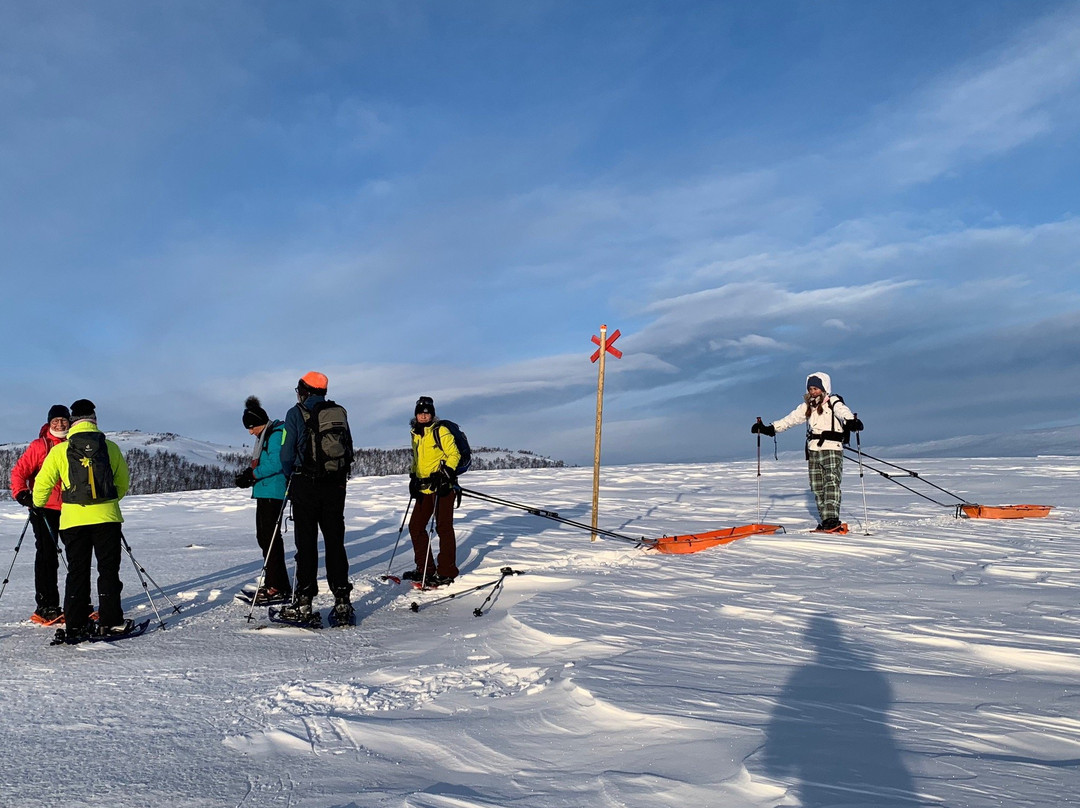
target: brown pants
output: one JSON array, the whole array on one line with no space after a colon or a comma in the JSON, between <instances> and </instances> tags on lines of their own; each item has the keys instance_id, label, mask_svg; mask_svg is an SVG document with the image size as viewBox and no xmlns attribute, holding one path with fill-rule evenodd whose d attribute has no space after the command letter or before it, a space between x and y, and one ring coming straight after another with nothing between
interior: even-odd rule
<instances>
[{"instance_id":1,"label":"brown pants","mask_svg":"<svg viewBox=\"0 0 1080 808\"><path fill-rule=\"evenodd\" d=\"M456 563L456 538L453 525L454 494L437 498L435 494L420 494L409 522L409 530L413 545L415 562L418 569L437 572L440 577L456 578L459 573ZM426 526L434 512L436 523L436 531L439 538L439 552L437 567L431 553L430 538Z\"/></svg>"}]
</instances>

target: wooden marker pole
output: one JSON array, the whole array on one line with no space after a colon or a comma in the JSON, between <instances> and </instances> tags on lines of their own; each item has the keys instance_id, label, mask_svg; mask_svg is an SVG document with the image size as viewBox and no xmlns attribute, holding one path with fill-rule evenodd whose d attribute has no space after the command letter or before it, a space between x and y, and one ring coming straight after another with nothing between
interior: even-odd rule
<instances>
[{"instance_id":1,"label":"wooden marker pole","mask_svg":"<svg viewBox=\"0 0 1080 808\"><path fill-rule=\"evenodd\" d=\"M591 535L591 540L596 541L598 537L595 531L598 526L598 511L601 447L603 404L605 373L605 357L609 352L617 358L621 358L622 352L612 347L614 342L621 335L617 329L609 341L607 337L607 327L604 323L600 328L600 337L592 336L592 342L600 347L592 354L591 361L595 362L599 361L594 452L593 496L592 501L592 517L591 526L594 531Z\"/></svg>"}]
</instances>

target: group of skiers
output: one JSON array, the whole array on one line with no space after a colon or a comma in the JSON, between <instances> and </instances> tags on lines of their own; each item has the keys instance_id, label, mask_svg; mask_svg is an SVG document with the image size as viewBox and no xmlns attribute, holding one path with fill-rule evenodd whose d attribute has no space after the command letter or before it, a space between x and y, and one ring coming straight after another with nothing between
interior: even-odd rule
<instances>
[{"instance_id":1,"label":"group of skiers","mask_svg":"<svg viewBox=\"0 0 1080 808\"><path fill-rule=\"evenodd\" d=\"M48 421L11 470L11 496L28 510L35 537L35 622L58 626L56 641L68 642L129 632L134 628L121 609L120 560L127 545L121 530L123 519L119 503L129 490L130 474L121 450L99 430L94 403L82 398L70 406L56 405L48 411ZM282 618L302 623L312 617L312 600L318 593L318 534L322 531L327 583L336 600L332 612L338 623L354 620L344 520L346 485L353 457L353 443L345 408L327 399L328 379L314 370L301 377L295 389L297 400L282 422L270 418L255 395L247 398L241 421L255 439L250 465L235 478L237 487L250 487L256 502L256 537L263 554L265 581L253 597L256 604L282 603ZM404 576L428 586L448 585L458 574L453 516L460 453L453 433L436 418L433 399L420 397L410 426L414 453L408 492L417 503L409 526L417 568ZM295 549L295 587L289 577L280 529L286 503L291 503ZM437 563L432 554L426 524L435 513L440 546ZM96 556L98 575L98 611L92 611L90 579L92 556ZM57 583L61 553L67 554L67 572L62 606Z\"/></svg>"},{"instance_id":2,"label":"group of skiers","mask_svg":"<svg viewBox=\"0 0 1080 808\"><path fill-rule=\"evenodd\" d=\"M322 530L327 583L335 598L332 620L337 623L353 622L354 612L350 596L349 565L345 544L345 488L353 456L352 438L345 409L327 398L327 376L312 371L298 380L297 401L283 421L271 420L254 395L246 399L242 422L256 439L250 467L235 478L239 487L252 487L252 497L256 499L256 534L264 558L265 582L255 593L254 604L286 603L278 615L291 622L306 623L313 617L312 601L317 592L318 532ZM409 525L416 567L402 576L428 587L450 584L458 575L453 519L461 454L453 432L436 417L433 399L423 395L417 401L411 423L412 463L409 486L410 500L416 502ZM279 531L286 501L291 501L295 548L295 589L290 585ZM433 555L427 525L434 513L439 541L438 561Z\"/></svg>"},{"instance_id":3,"label":"group of skiers","mask_svg":"<svg viewBox=\"0 0 1080 808\"><path fill-rule=\"evenodd\" d=\"M69 407L53 405L37 439L30 444L11 470L11 496L28 510L35 537L35 621L48 625L66 623L57 636L68 643L92 635L122 634L132 629L121 608L120 560L125 547L119 503L129 489L130 475L121 450L99 430L94 403L82 398ZM255 395L247 397L241 423L255 439L250 466L236 476L236 486L251 489L256 503L256 535L265 565L253 604L282 604L281 618L302 623L312 618L312 599L317 595L318 535L322 531L327 583L335 599L332 616L338 624L354 621L344 519L346 485L353 457L353 442L345 408L327 398L328 379L316 370L301 376L295 389L297 401L283 421L270 418ZM412 464L409 479L410 503L416 502L409 523L415 567L401 576L425 586L449 585L458 575L453 517L460 492L456 475L467 465L468 446L454 424L438 419L432 397L418 398L410 425ZM758 419L751 432L771 436L802 423L807 425L806 450L810 481L820 518L818 531L844 532L840 512L843 448L849 434L864 427L840 396L832 394L830 375L817 371L807 377L805 400L786 416L767 425ZM295 578L289 578L280 529L286 505L291 502L295 549ZM98 612L92 613L90 579L91 555L97 556ZM66 552L68 568L62 607L56 577L61 551ZM427 525L433 515L440 545L435 558Z\"/></svg>"}]
</instances>

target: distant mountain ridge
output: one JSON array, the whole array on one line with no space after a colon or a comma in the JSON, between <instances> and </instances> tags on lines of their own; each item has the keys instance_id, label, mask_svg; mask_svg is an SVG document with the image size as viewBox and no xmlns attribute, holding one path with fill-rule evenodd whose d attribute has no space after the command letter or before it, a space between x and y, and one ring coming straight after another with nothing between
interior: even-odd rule
<instances>
[{"instance_id":1,"label":"distant mountain ridge","mask_svg":"<svg viewBox=\"0 0 1080 808\"><path fill-rule=\"evenodd\" d=\"M234 476L250 462L252 447L225 446L184 437L173 433L148 433L135 430L105 432L122 450L128 463L132 479L131 494L161 493L226 488L234 485ZM563 467L564 462L522 450L480 447L473 450L472 470ZM407 448L389 449L362 449L357 449L352 469L352 477L407 474L411 465L411 450ZM0 445L0 491L8 488L12 467L30 442Z\"/></svg>"}]
</instances>

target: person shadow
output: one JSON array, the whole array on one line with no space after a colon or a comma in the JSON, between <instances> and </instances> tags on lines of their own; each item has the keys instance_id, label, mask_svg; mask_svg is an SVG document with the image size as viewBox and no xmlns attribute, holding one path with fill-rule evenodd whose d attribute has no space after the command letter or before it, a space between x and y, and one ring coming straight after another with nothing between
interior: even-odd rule
<instances>
[{"instance_id":1,"label":"person shadow","mask_svg":"<svg viewBox=\"0 0 1080 808\"><path fill-rule=\"evenodd\" d=\"M795 673L784 686L768 723L762 755L764 767L769 776L782 782L794 781L793 789L802 808L824 808L828 806L861 806L878 808L937 804L924 802L916 792L912 776L902 762L900 750L890 730L889 710L892 703L892 690L884 675L875 669L873 653L846 640L833 616L821 614L810 619L805 636L814 653L814 659Z\"/></svg>"}]
</instances>

